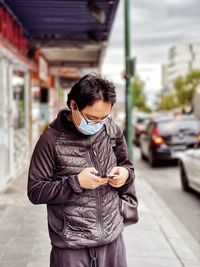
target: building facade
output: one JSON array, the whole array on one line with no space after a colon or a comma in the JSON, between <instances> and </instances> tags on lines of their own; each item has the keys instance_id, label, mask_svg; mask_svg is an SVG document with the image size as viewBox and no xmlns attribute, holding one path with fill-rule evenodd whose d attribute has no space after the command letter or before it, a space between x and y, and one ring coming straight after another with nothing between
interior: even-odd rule
<instances>
[{"instance_id":1,"label":"building facade","mask_svg":"<svg viewBox=\"0 0 200 267\"><path fill-rule=\"evenodd\" d=\"M29 76L30 66L20 58L15 55L8 49L1 45L0 46L0 103L1 107L0 118L0 160L1 164L0 173L0 187L2 187L13 177L19 176L23 172L29 152L29 103Z\"/></svg>"},{"instance_id":2,"label":"building facade","mask_svg":"<svg viewBox=\"0 0 200 267\"><path fill-rule=\"evenodd\" d=\"M173 89L173 85L174 81L177 77L186 75L186 74L192 70L199 70L200 68L200 44L177 44L172 47L169 51L168 56L168 63L162 67L163 86L164 88Z\"/></svg>"},{"instance_id":3,"label":"building facade","mask_svg":"<svg viewBox=\"0 0 200 267\"><path fill-rule=\"evenodd\" d=\"M27 53L28 41L25 35L24 30L20 23L16 20L11 12L1 5L0 6L0 104L1 108L0 115L0 190L3 189L11 178L17 177L24 172L29 156L29 144L30 122L29 124L30 109L29 96L31 63L27 57Z\"/></svg>"}]
</instances>

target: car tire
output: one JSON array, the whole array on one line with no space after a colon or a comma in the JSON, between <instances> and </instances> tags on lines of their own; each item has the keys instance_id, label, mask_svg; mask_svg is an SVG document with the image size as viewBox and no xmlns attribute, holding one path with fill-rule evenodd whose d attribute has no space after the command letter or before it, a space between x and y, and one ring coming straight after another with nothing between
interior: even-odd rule
<instances>
[{"instance_id":1,"label":"car tire","mask_svg":"<svg viewBox=\"0 0 200 267\"><path fill-rule=\"evenodd\" d=\"M156 167L158 163L157 160L155 160L153 153L150 151L148 159L148 161L151 167Z\"/></svg>"},{"instance_id":2,"label":"car tire","mask_svg":"<svg viewBox=\"0 0 200 267\"><path fill-rule=\"evenodd\" d=\"M147 159L142 150L141 151L141 159L146 161Z\"/></svg>"},{"instance_id":3,"label":"car tire","mask_svg":"<svg viewBox=\"0 0 200 267\"><path fill-rule=\"evenodd\" d=\"M189 190L190 192L190 189L187 176L183 163L180 161L179 164L180 168L180 172L181 182L183 190L188 192Z\"/></svg>"},{"instance_id":4,"label":"car tire","mask_svg":"<svg viewBox=\"0 0 200 267\"><path fill-rule=\"evenodd\" d=\"M139 137L137 135L135 138L135 144L138 148L140 146Z\"/></svg>"}]
</instances>

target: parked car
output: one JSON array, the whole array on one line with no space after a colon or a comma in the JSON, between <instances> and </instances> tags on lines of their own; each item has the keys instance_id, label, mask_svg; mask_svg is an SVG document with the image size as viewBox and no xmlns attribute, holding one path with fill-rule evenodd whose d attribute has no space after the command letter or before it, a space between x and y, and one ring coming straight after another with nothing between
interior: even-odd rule
<instances>
[{"instance_id":1,"label":"parked car","mask_svg":"<svg viewBox=\"0 0 200 267\"><path fill-rule=\"evenodd\" d=\"M190 115L166 115L157 116L151 119L147 126L145 132L141 134L140 139L140 146L142 159L148 159L151 166L155 166L162 160L178 159L177 156L177 152L184 151L190 148L195 148L200 146L200 124L198 120L194 116Z\"/></svg>"},{"instance_id":2,"label":"parked car","mask_svg":"<svg viewBox=\"0 0 200 267\"><path fill-rule=\"evenodd\" d=\"M138 117L135 122L133 131L134 137L133 136L134 143L138 146L140 146L140 142L139 141L140 135L144 132L149 121L149 117Z\"/></svg>"},{"instance_id":3,"label":"parked car","mask_svg":"<svg viewBox=\"0 0 200 267\"><path fill-rule=\"evenodd\" d=\"M121 129L123 132L125 128L125 125L126 113L123 111L118 110L116 113L115 117L114 118L114 119L116 123Z\"/></svg>"},{"instance_id":4,"label":"parked car","mask_svg":"<svg viewBox=\"0 0 200 267\"><path fill-rule=\"evenodd\" d=\"M137 113L133 115L133 140L135 144L139 146L140 144L139 140L140 136L145 130L148 122L149 122L150 116L149 114L144 113L140 112L142 113Z\"/></svg>"},{"instance_id":5,"label":"parked car","mask_svg":"<svg viewBox=\"0 0 200 267\"><path fill-rule=\"evenodd\" d=\"M185 191L189 191L191 188L200 193L200 150L199 148L197 149L190 149L184 152L179 155L179 163L180 175L182 186Z\"/></svg>"}]
</instances>

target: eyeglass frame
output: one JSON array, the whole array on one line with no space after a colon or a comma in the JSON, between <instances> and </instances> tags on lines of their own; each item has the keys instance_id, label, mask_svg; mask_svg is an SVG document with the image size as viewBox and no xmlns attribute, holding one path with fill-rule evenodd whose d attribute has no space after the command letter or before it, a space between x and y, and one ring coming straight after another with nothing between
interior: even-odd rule
<instances>
[{"instance_id":1,"label":"eyeglass frame","mask_svg":"<svg viewBox=\"0 0 200 267\"><path fill-rule=\"evenodd\" d=\"M79 109L77 105L76 105L78 110L82 116L84 120L85 120L88 125L94 125L99 123L102 124L110 121L112 117L111 114L111 110L110 112L104 119L96 121L90 120L85 116L87 115L83 115L85 114L80 110Z\"/></svg>"}]
</instances>

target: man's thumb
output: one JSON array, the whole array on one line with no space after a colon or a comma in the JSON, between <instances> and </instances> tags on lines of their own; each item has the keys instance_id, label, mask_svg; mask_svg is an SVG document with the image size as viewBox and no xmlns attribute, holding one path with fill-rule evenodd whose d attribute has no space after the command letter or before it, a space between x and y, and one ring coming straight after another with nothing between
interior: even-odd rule
<instances>
[{"instance_id":1,"label":"man's thumb","mask_svg":"<svg viewBox=\"0 0 200 267\"><path fill-rule=\"evenodd\" d=\"M116 174L117 170L117 168L116 167L112 168L112 169L109 174L109 176L112 175Z\"/></svg>"},{"instance_id":2,"label":"man's thumb","mask_svg":"<svg viewBox=\"0 0 200 267\"><path fill-rule=\"evenodd\" d=\"M91 174L92 173L95 174L99 172L93 167L92 166L89 170Z\"/></svg>"}]
</instances>

